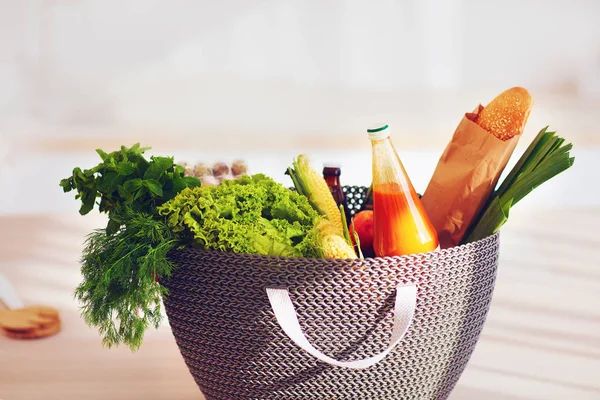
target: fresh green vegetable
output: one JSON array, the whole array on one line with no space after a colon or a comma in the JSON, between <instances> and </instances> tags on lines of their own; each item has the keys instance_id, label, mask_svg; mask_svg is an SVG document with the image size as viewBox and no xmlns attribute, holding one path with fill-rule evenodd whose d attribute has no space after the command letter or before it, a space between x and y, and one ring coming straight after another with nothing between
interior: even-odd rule
<instances>
[{"instance_id":1,"label":"fresh green vegetable","mask_svg":"<svg viewBox=\"0 0 600 400\"><path fill-rule=\"evenodd\" d=\"M318 233L319 246L323 258L344 259L355 259L357 256L353 246L349 244L345 237L339 235L337 232L338 227L328 219L323 218L317 222L316 228Z\"/></svg>"},{"instance_id":2,"label":"fresh green vegetable","mask_svg":"<svg viewBox=\"0 0 600 400\"><path fill-rule=\"evenodd\" d=\"M348 227L348 222L347 222L345 210L343 205L340 205L338 209L340 213L343 230L343 236L346 240L348 243L352 243Z\"/></svg>"},{"instance_id":3,"label":"fresh green vegetable","mask_svg":"<svg viewBox=\"0 0 600 400\"><path fill-rule=\"evenodd\" d=\"M312 168L306 155L301 154L293 161L293 166L287 169L286 174L289 175L298 193L306 197L315 210L330 223L318 223L318 234L322 256L326 258L356 258L356 254L353 249L348 230L344 209L338 207L329 187L323 176L318 173L314 168Z\"/></svg>"},{"instance_id":4,"label":"fresh green vegetable","mask_svg":"<svg viewBox=\"0 0 600 400\"><path fill-rule=\"evenodd\" d=\"M307 197L310 203L321 215L325 217L333 223L337 230L337 234L344 237L344 229L338 207L332 194L323 176L316 171L310 164L308 157L302 153L293 161L293 167L289 167L286 172L291 178L297 192Z\"/></svg>"},{"instance_id":5,"label":"fresh green vegetable","mask_svg":"<svg viewBox=\"0 0 600 400\"><path fill-rule=\"evenodd\" d=\"M516 204L538 186L572 166L575 158L570 156L569 152L572 148L572 144L564 144L565 139L556 136L556 132L549 132L545 126L539 133L507 176L499 187L492 195L463 242L468 243L481 239L498 231L508 218L510 208Z\"/></svg>"},{"instance_id":6,"label":"fresh green vegetable","mask_svg":"<svg viewBox=\"0 0 600 400\"><path fill-rule=\"evenodd\" d=\"M237 180L225 181L218 186L189 188L185 189L174 198L157 209L159 215L164 216L172 231L185 236L197 246L203 249L275 256L321 257L318 234L315 225L320 218L304 196L292 191L262 174L257 174L252 176L243 176Z\"/></svg>"},{"instance_id":7,"label":"fresh green vegetable","mask_svg":"<svg viewBox=\"0 0 600 400\"><path fill-rule=\"evenodd\" d=\"M364 259L365 258L361 248L360 245L360 238L357 232L353 230L352 232L354 241L356 243L355 247L358 254L358 256L360 259Z\"/></svg>"},{"instance_id":8,"label":"fresh green vegetable","mask_svg":"<svg viewBox=\"0 0 600 400\"><path fill-rule=\"evenodd\" d=\"M61 180L60 185L65 192L77 190L76 198L81 200L80 214L85 215L94 209L98 198L98 210L109 215L109 221L106 229L96 230L88 236L82 257L82 282L75 291L75 297L82 302L82 316L89 325L97 327L103 336L103 343L108 346L124 343L135 351L140 345L146 328L150 325L158 326L161 319L161 297L167 290L158 284L155 279L169 276L173 267L166 254L180 243L180 239L156 213L156 207L173 197L184 188L200 186L199 179L184 176L184 168L174 164L173 158L152 156L148 161L143 154L148 148L141 148L138 142L130 148L122 146L120 150L109 153L96 149L103 162L90 169L75 168L71 177Z\"/></svg>"},{"instance_id":9,"label":"fresh green vegetable","mask_svg":"<svg viewBox=\"0 0 600 400\"><path fill-rule=\"evenodd\" d=\"M200 187L197 179L183 177L183 167L174 165L171 157L153 157L148 161L142 155L145 150L137 145L108 154L98 149L103 162L90 170L74 169L73 176L60 181L64 191L78 190L76 198L82 201L80 212L83 216L91 211L99 198L99 211L108 213L109 221L107 228L94 231L88 236L82 256L82 283L75 289L75 296L82 304L82 316L89 325L96 327L103 336L103 343L109 347L123 342L135 351L141 345L145 331L151 325L158 327L161 321L161 296L167 295L167 290L156 282L156 278L169 277L174 267L167 257L171 250L185 246L194 245L204 249L276 256L320 257L333 256L347 258L356 255L343 252L343 247L336 240L346 243L343 237L329 234L335 227L315 210L306 197L279 184L264 175L243 176L237 180L225 181L220 186Z\"/></svg>"},{"instance_id":10,"label":"fresh green vegetable","mask_svg":"<svg viewBox=\"0 0 600 400\"><path fill-rule=\"evenodd\" d=\"M151 215L138 211L134 211L127 205L114 221L122 227L112 235L107 234L105 229L96 230L88 236L82 258L82 269L83 281L75 291L75 296L82 304L82 316L89 326L95 326L104 337L102 342L109 347L123 342L133 350L137 350L141 344L145 330L151 325L158 327L161 321L161 296L167 294L167 289L155 282L155 277L169 277L174 266L167 258L167 253L178 245L178 239L164 221L159 221Z\"/></svg>"},{"instance_id":11,"label":"fresh green vegetable","mask_svg":"<svg viewBox=\"0 0 600 400\"><path fill-rule=\"evenodd\" d=\"M200 182L197 178L184 176L184 167L174 164L173 157L164 157L152 156L148 161L142 153L151 148L142 148L138 142L130 148L122 146L120 150L108 153L100 149L96 150L103 162L90 169L82 170L78 167L73 170L73 175L60 181L60 185L66 193L72 190L77 190L76 198L81 200L80 214L85 215L93 209L96 203L96 198L100 199L98 206L100 212L108 213L109 219L106 232L110 235L117 232L120 227L119 220L125 206L132 210L154 215L155 208L173 197L184 188L200 186Z\"/></svg>"}]
</instances>

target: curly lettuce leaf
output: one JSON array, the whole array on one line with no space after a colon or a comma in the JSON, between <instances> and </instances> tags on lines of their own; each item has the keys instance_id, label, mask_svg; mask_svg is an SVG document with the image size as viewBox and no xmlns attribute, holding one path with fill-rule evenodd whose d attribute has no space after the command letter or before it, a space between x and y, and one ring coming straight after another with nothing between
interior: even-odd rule
<instances>
[{"instance_id":1,"label":"curly lettuce leaf","mask_svg":"<svg viewBox=\"0 0 600 400\"><path fill-rule=\"evenodd\" d=\"M261 173L251 176L244 176L237 180L225 181L218 186L186 188L175 197L158 208L159 214L165 217L168 225L175 232L189 235L195 245L203 249L275 256L310 257L320 257L321 253L314 222L321 218L309 203L306 197L292 191Z\"/></svg>"}]
</instances>

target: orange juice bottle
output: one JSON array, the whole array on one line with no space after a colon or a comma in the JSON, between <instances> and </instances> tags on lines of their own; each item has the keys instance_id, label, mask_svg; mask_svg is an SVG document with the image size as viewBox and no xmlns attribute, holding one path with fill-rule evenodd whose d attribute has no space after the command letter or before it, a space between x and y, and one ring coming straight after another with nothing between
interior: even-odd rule
<instances>
[{"instance_id":1,"label":"orange juice bottle","mask_svg":"<svg viewBox=\"0 0 600 400\"><path fill-rule=\"evenodd\" d=\"M374 232L373 243L375 254L380 257L387 256L397 256L435 251L439 246L437 232L430 221L418 196L399 158L390 138L390 130L388 125L378 125L367 129L369 138L372 144L372 183Z\"/></svg>"}]
</instances>

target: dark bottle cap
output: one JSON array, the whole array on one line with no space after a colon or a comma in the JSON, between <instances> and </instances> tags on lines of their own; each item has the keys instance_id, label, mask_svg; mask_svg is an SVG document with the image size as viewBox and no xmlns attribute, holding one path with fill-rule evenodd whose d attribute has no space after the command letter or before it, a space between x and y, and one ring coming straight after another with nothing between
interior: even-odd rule
<instances>
[{"instance_id":1,"label":"dark bottle cap","mask_svg":"<svg viewBox=\"0 0 600 400\"><path fill-rule=\"evenodd\" d=\"M341 170L339 167L329 166L324 166L323 171L323 175L328 176L340 176L341 174Z\"/></svg>"}]
</instances>

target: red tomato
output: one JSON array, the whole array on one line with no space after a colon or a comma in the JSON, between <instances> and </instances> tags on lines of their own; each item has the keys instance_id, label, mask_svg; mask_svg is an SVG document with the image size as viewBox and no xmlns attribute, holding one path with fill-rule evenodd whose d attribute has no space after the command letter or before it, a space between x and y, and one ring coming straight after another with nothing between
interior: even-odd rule
<instances>
[{"instance_id":1,"label":"red tomato","mask_svg":"<svg viewBox=\"0 0 600 400\"><path fill-rule=\"evenodd\" d=\"M350 233L352 239L354 230L359 237L361 249L365 257L370 257L374 256L373 245L373 237L374 233L373 222L373 210L363 210L355 215L351 222Z\"/></svg>"}]
</instances>

